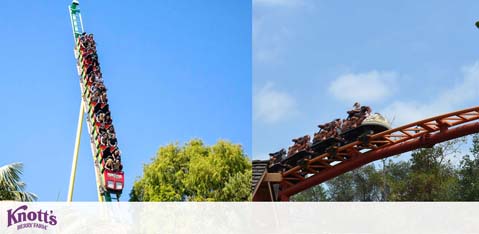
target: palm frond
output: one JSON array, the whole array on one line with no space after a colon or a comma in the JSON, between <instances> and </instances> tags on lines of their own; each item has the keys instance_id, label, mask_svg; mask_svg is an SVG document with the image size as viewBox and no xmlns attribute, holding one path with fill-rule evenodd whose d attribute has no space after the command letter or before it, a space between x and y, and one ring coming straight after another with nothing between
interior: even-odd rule
<instances>
[{"instance_id":1,"label":"palm frond","mask_svg":"<svg viewBox=\"0 0 479 234\"><path fill-rule=\"evenodd\" d=\"M13 191L11 192L14 197L16 201L30 202L35 201L38 199L37 195L33 193L20 191Z\"/></svg>"},{"instance_id":2,"label":"palm frond","mask_svg":"<svg viewBox=\"0 0 479 234\"><path fill-rule=\"evenodd\" d=\"M37 200L37 196L33 193L23 191L25 190L26 184L20 180L21 174L22 176L23 164L21 163L13 163L0 167L0 200L9 200L24 201L28 202Z\"/></svg>"},{"instance_id":3,"label":"palm frond","mask_svg":"<svg viewBox=\"0 0 479 234\"><path fill-rule=\"evenodd\" d=\"M20 190L24 188L21 188L22 184L19 184L20 180L20 177L22 173L23 165L22 163L13 163L0 167L0 190L11 191Z\"/></svg>"}]
</instances>

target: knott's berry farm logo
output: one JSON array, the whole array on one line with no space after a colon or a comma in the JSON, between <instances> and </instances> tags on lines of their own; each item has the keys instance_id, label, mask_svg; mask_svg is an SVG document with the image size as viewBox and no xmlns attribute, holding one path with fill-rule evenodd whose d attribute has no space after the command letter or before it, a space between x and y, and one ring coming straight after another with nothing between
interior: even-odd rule
<instances>
[{"instance_id":1,"label":"knott's berry farm logo","mask_svg":"<svg viewBox=\"0 0 479 234\"><path fill-rule=\"evenodd\" d=\"M12 209L7 210L7 215L8 223L7 228L10 228L12 225L16 226L16 229L19 230L27 228L36 228L46 230L49 226L49 225L53 226L57 225L57 218L54 214L52 210L46 211L41 210L37 211L28 211L28 205L23 205L14 210Z\"/></svg>"}]
</instances>

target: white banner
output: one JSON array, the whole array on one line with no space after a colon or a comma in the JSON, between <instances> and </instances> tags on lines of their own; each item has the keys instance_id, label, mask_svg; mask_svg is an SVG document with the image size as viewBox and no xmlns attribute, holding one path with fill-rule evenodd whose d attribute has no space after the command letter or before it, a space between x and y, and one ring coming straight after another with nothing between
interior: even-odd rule
<instances>
[{"instance_id":1,"label":"white banner","mask_svg":"<svg viewBox=\"0 0 479 234\"><path fill-rule=\"evenodd\" d=\"M382 233L479 233L479 203L446 203L418 203L414 202L394 203L336 203L332 202L314 203L255 203L251 202L237 203L76 203L30 203L0 202L0 233L103 233L119 234L126 233L192 233L196 234L207 233L223 234L228 233L312 233L337 234Z\"/></svg>"}]
</instances>

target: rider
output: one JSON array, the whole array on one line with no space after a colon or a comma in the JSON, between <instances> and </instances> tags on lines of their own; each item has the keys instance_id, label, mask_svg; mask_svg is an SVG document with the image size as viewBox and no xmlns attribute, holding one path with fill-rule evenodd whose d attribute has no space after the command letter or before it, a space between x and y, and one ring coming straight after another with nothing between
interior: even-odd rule
<instances>
[{"instance_id":1,"label":"rider","mask_svg":"<svg viewBox=\"0 0 479 234\"><path fill-rule=\"evenodd\" d=\"M102 103L107 103L108 99L106 93L107 92L103 92L99 98L99 102Z\"/></svg>"},{"instance_id":2,"label":"rider","mask_svg":"<svg viewBox=\"0 0 479 234\"><path fill-rule=\"evenodd\" d=\"M352 110L347 111L348 115L347 119L343 120L342 126L341 128L342 132L346 131L350 129L355 128L358 126L360 118L361 118L362 114L362 110L361 106L359 102L355 102Z\"/></svg>"},{"instance_id":3,"label":"rider","mask_svg":"<svg viewBox=\"0 0 479 234\"><path fill-rule=\"evenodd\" d=\"M332 123L331 121L332 129L331 137L335 137L334 138L338 137L341 132L342 123L341 119L337 118L339 119L335 119Z\"/></svg>"},{"instance_id":4,"label":"rider","mask_svg":"<svg viewBox=\"0 0 479 234\"><path fill-rule=\"evenodd\" d=\"M118 160L114 160L113 165L113 171L121 171L123 167L120 161Z\"/></svg>"},{"instance_id":5,"label":"rider","mask_svg":"<svg viewBox=\"0 0 479 234\"><path fill-rule=\"evenodd\" d=\"M315 142L320 141L326 140L328 137L329 133L331 129L331 123L324 123L326 124L321 124L317 126L321 129L316 133L314 135L314 140Z\"/></svg>"},{"instance_id":6,"label":"rider","mask_svg":"<svg viewBox=\"0 0 479 234\"><path fill-rule=\"evenodd\" d=\"M353 109L347 112L349 114L348 118L351 118L353 116L360 117L361 107L360 103L359 102L355 102L353 106Z\"/></svg>"},{"instance_id":7,"label":"rider","mask_svg":"<svg viewBox=\"0 0 479 234\"><path fill-rule=\"evenodd\" d=\"M309 135L305 135L305 136L295 139L296 140L294 146L293 144L294 149L293 153L297 151L300 151L307 150L309 146L310 137Z\"/></svg>"},{"instance_id":8,"label":"rider","mask_svg":"<svg viewBox=\"0 0 479 234\"><path fill-rule=\"evenodd\" d=\"M111 125L107 128L109 129L106 129L106 132L109 134L115 134L115 131L113 125Z\"/></svg>"},{"instance_id":9,"label":"rider","mask_svg":"<svg viewBox=\"0 0 479 234\"><path fill-rule=\"evenodd\" d=\"M114 133L110 134L108 134L108 139L109 137L108 144L111 147L116 147L117 145L117 139Z\"/></svg>"},{"instance_id":10,"label":"rider","mask_svg":"<svg viewBox=\"0 0 479 234\"><path fill-rule=\"evenodd\" d=\"M117 148L115 148L111 154L114 160L117 160L121 161L121 151Z\"/></svg>"},{"instance_id":11,"label":"rider","mask_svg":"<svg viewBox=\"0 0 479 234\"><path fill-rule=\"evenodd\" d=\"M106 170L108 170L113 171L114 167L114 162L113 157L109 156L110 157L107 157L105 164L105 166L104 166Z\"/></svg>"},{"instance_id":12,"label":"rider","mask_svg":"<svg viewBox=\"0 0 479 234\"><path fill-rule=\"evenodd\" d=\"M105 117L104 124L109 125L113 124L112 123L112 120L110 115L106 115Z\"/></svg>"},{"instance_id":13,"label":"rider","mask_svg":"<svg viewBox=\"0 0 479 234\"><path fill-rule=\"evenodd\" d=\"M270 158L269 161L270 159L270 163L275 163L277 160L276 154L275 153L271 153L269 154Z\"/></svg>"},{"instance_id":14,"label":"rider","mask_svg":"<svg viewBox=\"0 0 479 234\"><path fill-rule=\"evenodd\" d=\"M103 123L105 120L105 115L106 117L105 113L98 113L96 116L95 122L98 123Z\"/></svg>"}]
</instances>

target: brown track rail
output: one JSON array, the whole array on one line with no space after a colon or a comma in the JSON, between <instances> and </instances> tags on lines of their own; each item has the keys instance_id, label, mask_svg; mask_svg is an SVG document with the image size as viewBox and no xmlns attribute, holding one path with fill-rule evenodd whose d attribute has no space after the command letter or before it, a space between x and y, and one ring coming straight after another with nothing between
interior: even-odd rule
<instances>
[{"instance_id":1,"label":"brown track rail","mask_svg":"<svg viewBox=\"0 0 479 234\"><path fill-rule=\"evenodd\" d=\"M347 172L362 166L373 161L407 152L420 148L431 147L435 144L467 135L479 132L479 112L479 106L463 110L437 116L412 123L370 136L362 141L356 141L340 147L333 153L325 153L306 161L303 165L294 167L282 173L282 179L278 196L279 200L288 201L290 196ZM253 194L253 200L258 202L260 197L266 197L259 194Z\"/></svg>"}]
</instances>

